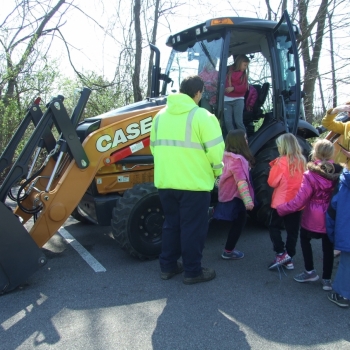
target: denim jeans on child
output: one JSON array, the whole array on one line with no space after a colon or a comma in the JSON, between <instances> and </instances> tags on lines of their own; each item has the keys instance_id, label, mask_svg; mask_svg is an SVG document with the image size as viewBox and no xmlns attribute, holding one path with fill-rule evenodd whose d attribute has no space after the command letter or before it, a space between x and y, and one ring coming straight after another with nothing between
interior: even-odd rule
<instances>
[{"instance_id":1,"label":"denim jeans on child","mask_svg":"<svg viewBox=\"0 0 350 350\"><path fill-rule=\"evenodd\" d=\"M244 100L243 98L241 99L237 99L230 101L225 101L224 104L224 117L225 125L227 132L228 132L233 129L241 129L245 131L246 131L243 121Z\"/></svg>"}]
</instances>

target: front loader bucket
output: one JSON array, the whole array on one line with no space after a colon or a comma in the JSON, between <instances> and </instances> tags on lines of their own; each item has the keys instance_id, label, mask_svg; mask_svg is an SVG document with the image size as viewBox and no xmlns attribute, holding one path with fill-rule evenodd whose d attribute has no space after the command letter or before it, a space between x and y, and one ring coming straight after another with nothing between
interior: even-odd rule
<instances>
[{"instance_id":1,"label":"front loader bucket","mask_svg":"<svg viewBox=\"0 0 350 350\"><path fill-rule=\"evenodd\" d=\"M6 205L0 202L0 221L1 225L0 232L0 294L10 291L24 283L27 279L43 265L46 263L46 258L41 250L30 236L19 220Z\"/></svg>"}]
</instances>

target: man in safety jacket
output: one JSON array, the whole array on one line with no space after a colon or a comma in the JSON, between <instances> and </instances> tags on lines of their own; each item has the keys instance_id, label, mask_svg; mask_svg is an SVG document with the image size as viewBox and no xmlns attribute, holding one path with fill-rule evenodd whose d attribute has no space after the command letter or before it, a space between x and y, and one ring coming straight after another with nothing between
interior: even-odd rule
<instances>
[{"instance_id":1,"label":"man in safety jacket","mask_svg":"<svg viewBox=\"0 0 350 350\"><path fill-rule=\"evenodd\" d=\"M190 76L182 81L179 94L168 95L166 106L154 118L151 131L151 151L154 157L154 181L158 191L165 217L162 233L162 251L160 255L161 278L167 280L185 270L183 283L190 284L207 281L216 277L215 270L201 267L202 252L208 229L208 210L210 203L210 192L213 188L215 180L222 173L224 144L219 123L216 117L203 108L198 107L204 87L204 81L198 76ZM177 261L182 256L183 264Z\"/></svg>"}]
</instances>

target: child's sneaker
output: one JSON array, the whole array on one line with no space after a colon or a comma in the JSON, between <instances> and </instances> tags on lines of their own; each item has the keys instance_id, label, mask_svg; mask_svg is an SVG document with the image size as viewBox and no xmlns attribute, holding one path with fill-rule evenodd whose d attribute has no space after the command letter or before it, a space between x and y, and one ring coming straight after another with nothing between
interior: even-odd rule
<instances>
[{"instance_id":1,"label":"child's sneaker","mask_svg":"<svg viewBox=\"0 0 350 350\"><path fill-rule=\"evenodd\" d=\"M281 254L277 254L273 262L269 265L268 269L272 269L276 267L280 266L290 261L291 261L291 257L286 253L288 252L285 252Z\"/></svg>"},{"instance_id":2,"label":"child's sneaker","mask_svg":"<svg viewBox=\"0 0 350 350\"><path fill-rule=\"evenodd\" d=\"M224 251L223 252L221 256L224 259L228 259L235 260L242 259L244 257L244 253L235 249L230 252Z\"/></svg>"},{"instance_id":3,"label":"child's sneaker","mask_svg":"<svg viewBox=\"0 0 350 350\"><path fill-rule=\"evenodd\" d=\"M320 278L319 277L314 269L311 273L309 273L305 271L300 274L295 276L294 279L296 281L301 283L306 282L311 282L316 281Z\"/></svg>"},{"instance_id":4,"label":"child's sneaker","mask_svg":"<svg viewBox=\"0 0 350 350\"><path fill-rule=\"evenodd\" d=\"M322 279L321 282L323 286L323 290L327 291L331 291L332 289L332 281L329 279Z\"/></svg>"},{"instance_id":5,"label":"child's sneaker","mask_svg":"<svg viewBox=\"0 0 350 350\"><path fill-rule=\"evenodd\" d=\"M283 264L283 267L289 270L293 270L294 268L294 264L292 260L289 261Z\"/></svg>"},{"instance_id":6,"label":"child's sneaker","mask_svg":"<svg viewBox=\"0 0 350 350\"><path fill-rule=\"evenodd\" d=\"M350 306L349 299L343 297L337 293L333 292L332 292L328 294L328 299L334 303L341 307L348 307Z\"/></svg>"}]
</instances>

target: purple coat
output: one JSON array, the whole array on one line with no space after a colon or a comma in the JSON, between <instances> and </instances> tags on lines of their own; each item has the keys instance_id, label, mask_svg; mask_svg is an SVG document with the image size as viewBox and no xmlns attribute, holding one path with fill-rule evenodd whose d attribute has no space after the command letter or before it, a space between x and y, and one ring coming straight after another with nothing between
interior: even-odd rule
<instances>
[{"instance_id":1,"label":"purple coat","mask_svg":"<svg viewBox=\"0 0 350 350\"><path fill-rule=\"evenodd\" d=\"M276 208L279 215L282 216L298 211L303 210L301 225L304 229L314 232L326 234L326 214L333 190L336 184L342 169L339 165L328 162L324 165L319 162L311 162L306 165L308 170L304 173L300 189L294 198L288 202L280 205Z\"/></svg>"}]
</instances>

